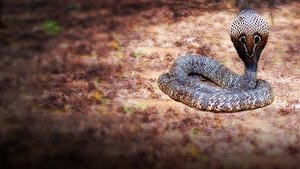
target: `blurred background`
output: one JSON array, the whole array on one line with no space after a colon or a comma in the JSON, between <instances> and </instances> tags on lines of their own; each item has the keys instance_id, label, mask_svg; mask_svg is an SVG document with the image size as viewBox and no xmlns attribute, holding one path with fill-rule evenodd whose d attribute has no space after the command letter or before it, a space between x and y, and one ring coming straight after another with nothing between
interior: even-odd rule
<instances>
[{"instance_id":1,"label":"blurred background","mask_svg":"<svg viewBox=\"0 0 300 169\"><path fill-rule=\"evenodd\" d=\"M55 0L0 0L0 9L0 154L1 168L163 168L297 168L300 157L300 118L299 114L300 80L299 58L300 44L300 3L296 0L251 0L248 4L268 21L270 30L270 38L260 61L258 77L272 83L275 93L275 102L270 106L260 109L230 114L217 114L199 111L172 100L158 89L156 82L159 75L167 71L177 57L186 54L197 54L212 57L239 73L243 73L243 66L236 54L228 34L229 26L239 11L239 1L235 0L103 0L67 0L63 1Z\"/></svg>"}]
</instances>

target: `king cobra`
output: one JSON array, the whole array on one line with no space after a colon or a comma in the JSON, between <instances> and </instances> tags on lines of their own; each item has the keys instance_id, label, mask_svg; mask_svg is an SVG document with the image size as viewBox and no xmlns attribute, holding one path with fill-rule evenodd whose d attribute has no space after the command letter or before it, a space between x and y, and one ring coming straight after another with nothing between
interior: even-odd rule
<instances>
[{"instance_id":1,"label":"king cobra","mask_svg":"<svg viewBox=\"0 0 300 169\"><path fill-rule=\"evenodd\" d=\"M234 20L230 29L230 37L238 54L239 58L243 61L245 68L244 74L240 76L215 60L204 56L192 55L180 56L175 62L168 73L165 73L160 76L158 80L158 87L171 98L187 105L204 111L221 112L233 112L254 109L266 106L272 103L274 99L274 95L270 84L264 80L256 79L258 62L262 51L267 43L269 33L267 23L262 17L253 10L249 8L244 8Z\"/></svg>"}]
</instances>

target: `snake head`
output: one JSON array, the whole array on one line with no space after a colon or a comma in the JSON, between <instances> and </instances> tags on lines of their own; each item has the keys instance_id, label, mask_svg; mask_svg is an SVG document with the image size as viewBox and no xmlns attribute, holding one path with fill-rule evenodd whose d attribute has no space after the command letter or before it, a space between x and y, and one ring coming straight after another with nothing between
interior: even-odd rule
<instances>
[{"instance_id":1,"label":"snake head","mask_svg":"<svg viewBox=\"0 0 300 169\"><path fill-rule=\"evenodd\" d=\"M242 10L239 14L234 20L231 26L230 31L230 36L233 43L237 51L239 56L245 64L246 68L254 66L256 72L256 67L261 53L265 46L267 42L269 33L267 23L261 16L251 9L247 7L247 9Z\"/></svg>"}]
</instances>

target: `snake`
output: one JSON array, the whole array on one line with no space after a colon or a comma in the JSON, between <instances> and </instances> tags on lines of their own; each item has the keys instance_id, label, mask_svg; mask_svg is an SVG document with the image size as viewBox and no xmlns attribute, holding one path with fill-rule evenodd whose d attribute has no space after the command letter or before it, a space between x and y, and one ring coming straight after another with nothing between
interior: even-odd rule
<instances>
[{"instance_id":1,"label":"snake","mask_svg":"<svg viewBox=\"0 0 300 169\"><path fill-rule=\"evenodd\" d=\"M172 99L203 111L220 112L236 112L260 108L271 104L274 100L274 93L271 85L266 81L261 79L257 79L257 68L261 53L267 43L269 34L269 29L266 21L260 15L250 8L243 8L232 22L229 33L231 39L239 57L244 64L244 74L240 75L231 70L224 65L209 57L197 55L185 55L177 58L168 72L159 76L158 81L158 87Z\"/></svg>"}]
</instances>

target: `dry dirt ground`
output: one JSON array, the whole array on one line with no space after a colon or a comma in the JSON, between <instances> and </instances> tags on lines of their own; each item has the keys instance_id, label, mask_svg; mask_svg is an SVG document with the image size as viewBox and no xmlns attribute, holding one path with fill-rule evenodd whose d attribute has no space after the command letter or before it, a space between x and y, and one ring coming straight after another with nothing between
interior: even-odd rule
<instances>
[{"instance_id":1,"label":"dry dirt ground","mask_svg":"<svg viewBox=\"0 0 300 169\"><path fill-rule=\"evenodd\" d=\"M300 2L279 3L274 7L252 5L268 21L270 29L270 37L259 63L258 77L271 83L275 92L275 102L269 106L259 109L234 113L214 113L200 111L173 100L158 89L157 77L168 70L176 58L185 54L200 54L214 58L238 73L243 73L243 66L237 55L228 35L229 26L239 10L229 3L216 2L202 4L203 1L115 1L101 2L69 0L65 2L55 1L22 0L17 2L4 1L3 18L6 28L1 28L0 97L0 161L3 168L91 168L254 168L299 168L300 154L300 67L300 19ZM46 20L56 20L62 30L57 33L49 33L39 26Z\"/></svg>"}]
</instances>

